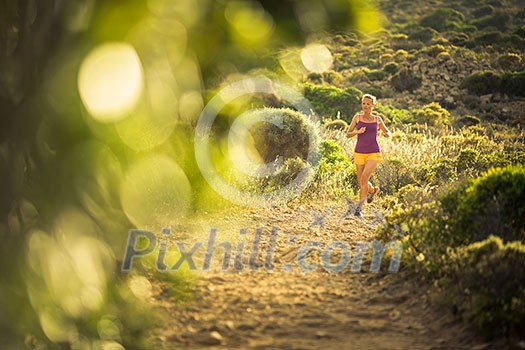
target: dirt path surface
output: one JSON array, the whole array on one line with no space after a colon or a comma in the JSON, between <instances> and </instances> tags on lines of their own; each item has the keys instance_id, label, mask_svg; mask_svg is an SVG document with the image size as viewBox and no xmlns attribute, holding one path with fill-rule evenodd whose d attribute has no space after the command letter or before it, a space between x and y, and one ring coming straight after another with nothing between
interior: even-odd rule
<instances>
[{"instance_id":1,"label":"dirt path surface","mask_svg":"<svg viewBox=\"0 0 525 350\"><path fill-rule=\"evenodd\" d=\"M368 225L374 218L369 215L364 222L350 218L340 219L346 209L344 203L333 203L326 208L280 207L252 210L233 216L225 215L222 222L230 223L219 230L216 243L222 242L221 232L232 229L249 228L244 253L244 271L235 271L232 264L227 271L219 271L223 250L216 250L211 270L199 273L193 288L194 296L192 300L180 303L174 302L167 297L167 285L157 284L151 301L168 313L169 319L155 340L160 348L173 349L398 349L484 349L489 347L452 319L450 314L431 305L427 288L416 288L412 279L402 267L398 273L388 273L388 263L377 273L369 272L370 259L364 262L360 273L351 272L352 261L345 269L336 273L327 271L323 266L336 266L338 262L344 261L342 249L332 249L330 264L323 264L318 250L312 249L305 261L317 270L310 272L301 270L297 262L298 251L310 242L319 242L320 251L333 241L345 241L351 249L352 259L356 253L355 246L359 241L373 241L374 231ZM273 229L277 232L275 254L272 258L273 270L262 266L256 270L250 268L248 255L256 227L262 230L259 261L264 262ZM233 248L231 259L233 263L235 252ZM197 266L203 261L195 258Z\"/></svg>"}]
</instances>

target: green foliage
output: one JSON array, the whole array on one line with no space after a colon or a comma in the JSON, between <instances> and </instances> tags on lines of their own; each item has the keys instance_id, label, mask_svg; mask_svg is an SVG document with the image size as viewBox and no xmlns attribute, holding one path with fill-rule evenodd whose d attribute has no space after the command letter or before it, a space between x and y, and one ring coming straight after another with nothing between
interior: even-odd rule
<instances>
[{"instance_id":1,"label":"green foliage","mask_svg":"<svg viewBox=\"0 0 525 350\"><path fill-rule=\"evenodd\" d=\"M253 128L252 133L255 143L255 147L265 162L272 162L279 158L284 161L289 158L294 158L298 157L306 161L310 153L315 154L318 150L320 139L318 127L310 118L299 112L288 108L263 108L252 111L254 118L259 118L268 122L256 124ZM317 159L311 159L310 160L317 161Z\"/></svg>"},{"instance_id":2,"label":"green foliage","mask_svg":"<svg viewBox=\"0 0 525 350\"><path fill-rule=\"evenodd\" d=\"M461 84L460 83L460 88L467 89L471 93L481 95L490 93L498 91L500 88L502 80L501 76L495 72L491 71L486 71L482 72L477 72L465 78Z\"/></svg>"},{"instance_id":3,"label":"green foliage","mask_svg":"<svg viewBox=\"0 0 525 350\"><path fill-rule=\"evenodd\" d=\"M503 35L498 31L492 31L488 32L482 32L474 38L474 43L473 41L474 46L495 45L496 45L500 44L503 40Z\"/></svg>"},{"instance_id":4,"label":"green foliage","mask_svg":"<svg viewBox=\"0 0 525 350\"><path fill-rule=\"evenodd\" d=\"M389 62L383 66L383 69L386 73L393 74L398 70L398 64L395 62Z\"/></svg>"},{"instance_id":5,"label":"green foliage","mask_svg":"<svg viewBox=\"0 0 525 350\"><path fill-rule=\"evenodd\" d=\"M424 43L428 42L438 35L438 32L434 29L426 27L420 27L420 29L410 34L409 37L410 40L418 40Z\"/></svg>"},{"instance_id":6,"label":"green foliage","mask_svg":"<svg viewBox=\"0 0 525 350\"><path fill-rule=\"evenodd\" d=\"M474 25L480 30L490 27L494 27L500 31L505 31L510 20L509 15L503 12L496 12L496 13L485 16L477 19L471 22Z\"/></svg>"},{"instance_id":7,"label":"green foliage","mask_svg":"<svg viewBox=\"0 0 525 350\"><path fill-rule=\"evenodd\" d=\"M439 54L443 52L446 52L447 50L444 46L440 44L436 44L424 49L423 51L427 54L433 57L435 57Z\"/></svg>"},{"instance_id":8,"label":"green foliage","mask_svg":"<svg viewBox=\"0 0 525 350\"><path fill-rule=\"evenodd\" d=\"M460 126L470 126L477 125L481 123L481 121L478 117L470 115L465 115L467 116L463 116L456 121L456 124Z\"/></svg>"},{"instance_id":9,"label":"green foliage","mask_svg":"<svg viewBox=\"0 0 525 350\"><path fill-rule=\"evenodd\" d=\"M365 71L365 75L369 78L370 81L378 81L385 80L389 75L386 71L377 69L373 69L375 70L369 70Z\"/></svg>"},{"instance_id":10,"label":"green foliage","mask_svg":"<svg viewBox=\"0 0 525 350\"><path fill-rule=\"evenodd\" d=\"M419 109L415 110L415 118L418 123L424 123L435 126L450 125L450 112L442 107L436 102L432 102Z\"/></svg>"},{"instance_id":11,"label":"green foliage","mask_svg":"<svg viewBox=\"0 0 525 350\"><path fill-rule=\"evenodd\" d=\"M455 162L449 159L443 159L436 160L428 164L423 165L421 169L423 178L421 179L426 183L433 185L443 185L448 183L452 180L456 178L457 171L455 167Z\"/></svg>"},{"instance_id":12,"label":"green foliage","mask_svg":"<svg viewBox=\"0 0 525 350\"><path fill-rule=\"evenodd\" d=\"M483 72L477 72L465 78L459 87L466 89L471 93L480 95L499 92L511 95L520 96L525 96L525 71L515 72L508 72L501 74L491 71L487 71Z\"/></svg>"},{"instance_id":13,"label":"green foliage","mask_svg":"<svg viewBox=\"0 0 525 350\"><path fill-rule=\"evenodd\" d=\"M383 115L387 116L390 121L397 123L413 123L414 119L412 114L409 110L403 109L399 109L389 105L383 105L379 103L375 106L375 111Z\"/></svg>"},{"instance_id":14,"label":"green foliage","mask_svg":"<svg viewBox=\"0 0 525 350\"><path fill-rule=\"evenodd\" d=\"M282 188L288 185L305 169L306 169L305 178L313 176L313 170L309 164L299 157L293 158L286 158L283 163L272 176L264 177L260 186L263 191L274 191Z\"/></svg>"},{"instance_id":15,"label":"green foliage","mask_svg":"<svg viewBox=\"0 0 525 350\"><path fill-rule=\"evenodd\" d=\"M324 124L324 127L328 130L346 130L348 127L348 123L341 119L336 119L334 120L330 120Z\"/></svg>"},{"instance_id":16,"label":"green foliage","mask_svg":"<svg viewBox=\"0 0 525 350\"><path fill-rule=\"evenodd\" d=\"M381 185L381 192L385 194L391 194L395 192L406 185L414 183L414 177L409 163L403 159L397 158L388 158L383 160L381 166L376 170L375 175Z\"/></svg>"},{"instance_id":17,"label":"green foliage","mask_svg":"<svg viewBox=\"0 0 525 350\"><path fill-rule=\"evenodd\" d=\"M446 197L447 209L449 213L449 220L450 234L458 243L467 244L482 240L493 234L497 235L506 241L521 240L525 242L525 202L525 169L522 165L502 168L493 168L478 178L472 181L459 196Z\"/></svg>"},{"instance_id":18,"label":"green foliage","mask_svg":"<svg viewBox=\"0 0 525 350\"><path fill-rule=\"evenodd\" d=\"M495 12L495 10L493 6L486 4L488 5L484 5L476 9L472 12L472 15L477 18L486 16L491 15Z\"/></svg>"},{"instance_id":19,"label":"green foliage","mask_svg":"<svg viewBox=\"0 0 525 350\"><path fill-rule=\"evenodd\" d=\"M508 72L503 74L502 78L501 87L500 91L504 93L509 95L520 96L525 96L525 71L521 71L519 72Z\"/></svg>"},{"instance_id":20,"label":"green foliage","mask_svg":"<svg viewBox=\"0 0 525 350\"><path fill-rule=\"evenodd\" d=\"M352 87L341 89L333 86L315 85L308 83L303 85L303 91L305 98L309 100L317 113L321 115L335 117L339 113L341 114L341 118L347 122L350 122L352 117L360 108L360 99L363 93L357 89Z\"/></svg>"},{"instance_id":21,"label":"green foliage","mask_svg":"<svg viewBox=\"0 0 525 350\"><path fill-rule=\"evenodd\" d=\"M331 70L320 73L312 73L308 74L308 80L316 84L323 85L323 84L336 85L340 84L344 79L340 73L332 70Z\"/></svg>"},{"instance_id":22,"label":"green foliage","mask_svg":"<svg viewBox=\"0 0 525 350\"><path fill-rule=\"evenodd\" d=\"M396 90L401 91L409 91L411 92L420 87L422 82L422 78L416 73L412 70L408 68L401 68L396 74L391 77L390 83Z\"/></svg>"},{"instance_id":23,"label":"green foliage","mask_svg":"<svg viewBox=\"0 0 525 350\"><path fill-rule=\"evenodd\" d=\"M380 54L379 60L382 65L384 65L393 61L394 60L394 56L390 53L386 53L381 55Z\"/></svg>"},{"instance_id":24,"label":"green foliage","mask_svg":"<svg viewBox=\"0 0 525 350\"><path fill-rule=\"evenodd\" d=\"M525 332L525 245L521 242L504 243L499 237L491 236L485 240L449 251L449 259L443 270L443 276L440 281L440 285L445 288L446 302L464 319L483 333L487 338L491 338L503 336L508 337L522 336Z\"/></svg>"},{"instance_id":25,"label":"green foliage","mask_svg":"<svg viewBox=\"0 0 525 350\"><path fill-rule=\"evenodd\" d=\"M406 61L408 57L408 53L406 50L400 49L394 53L394 60L399 63L402 62Z\"/></svg>"},{"instance_id":26,"label":"green foliage","mask_svg":"<svg viewBox=\"0 0 525 350\"><path fill-rule=\"evenodd\" d=\"M476 169L476 167L480 158L480 152L473 148L466 148L461 150L459 154L455 159L456 166L458 172L469 172L473 169Z\"/></svg>"},{"instance_id":27,"label":"green foliage","mask_svg":"<svg viewBox=\"0 0 525 350\"><path fill-rule=\"evenodd\" d=\"M458 46L465 46L471 39L468 33L469 33L476 30L476 28L471 28L474 30L470 30L467 26L462 28L462 32L452 32L448 34L448 39L451 44Z\"/></svg>"},{"instance_id":28,"label":"green foliage","mask_svg":"<svg viewBox=\"0 0 525 350\"><path fill-rule=\"evenodd\" d=\"M340 162L347 163L345 164L351 166L351 163L343 152L341 147L333 141L328 139L323 141L320 145L321 155L321 162L332 164L336 164Z\"/></svg>"},{"instance_id":29,"label":"green foliage","mask_svg":"<svg viewBox=\"0 0 525 350\"><path fill-rule=\"evenodd\" d=\"M332 140L326 140L321 143L321 158L319 163L319 167L310 190L315 192L316 196L323 195L330 197L338 197L344 194L350 193L354 188L358 188L356 172L355 167L345 154L340 146Z\"/></svg>"},{"instance_id":30,"label":"green foliage","mask_svg":"<svg viewBox=\"0 0 525 350\"><path fill-rule=\"evenodd\" d=\"M429 27L441 32L458 29L465 21L464 15L460 12L456 10L449 8L442 8L429 15L422 18L420 22L423 27Z\"/></svg>"}]
</instances>

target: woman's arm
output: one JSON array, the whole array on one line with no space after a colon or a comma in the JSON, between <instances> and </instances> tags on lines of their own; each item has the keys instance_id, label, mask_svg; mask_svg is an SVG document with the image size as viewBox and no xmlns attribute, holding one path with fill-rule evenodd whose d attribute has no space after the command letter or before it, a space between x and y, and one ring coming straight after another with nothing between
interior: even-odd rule
<instances>
[{"instance_id":1,"label":"woman's arm","mask_svg":"<svg viewBox=\"0 0 525 350\"><path fill-rule=\"evenodd\" d=\"M384 136L388 138L392 135L391 134L387 127L385 125L383 120L379 115L378 117L379 127L382 131Z\"/></svg>"},{"instance_id":2,"label":"woman's arm","mask_svg":"<svg viewBox=\"0 0 525 350\"><path fill-rule=\"evenodd\" d=\"M359 134L362 134L365 130L367 128L363 127L357 131L356 128L359 118L359 114L355 114L349 127L346 136L349 138Z\"/></svg>"}]
</instances>

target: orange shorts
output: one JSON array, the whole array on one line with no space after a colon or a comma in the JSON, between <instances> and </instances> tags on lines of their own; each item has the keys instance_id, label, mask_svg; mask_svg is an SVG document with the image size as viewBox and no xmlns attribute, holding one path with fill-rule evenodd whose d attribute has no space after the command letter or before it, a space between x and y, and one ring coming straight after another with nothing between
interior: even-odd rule
<instances>
[{"instance_id":1,"label":"orange shorts","mask_svg":"<svg viewBox=\"0 0 525 350\"><path fill-rule=\"evenodd\" d=\"M371 160L381 162L382 158L381 157L381 153L371 153L367 154L361 153L354 153L354 161L356 165L363 165L367 162L365 161Z\"/></svg>"}]
</instances>

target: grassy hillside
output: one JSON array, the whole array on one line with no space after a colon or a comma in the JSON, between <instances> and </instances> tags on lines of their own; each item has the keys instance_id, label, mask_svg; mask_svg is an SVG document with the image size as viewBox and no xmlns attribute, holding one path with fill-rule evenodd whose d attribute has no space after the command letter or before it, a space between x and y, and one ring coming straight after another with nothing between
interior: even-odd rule
<instances>
[{"instance_id":1,"label":"grassy hillside","mask_svg":"<svg viewBox=\"0 0 525 350\"><path fill-rule=\"evenodd\" d=\"M379 5L385 17L385 30L372 34L346 33L334 36L331 45L335 58L334 70L320 74L310 74L309 80L316 83L333 85L343 88L350 86L376 94L384 104L403 109L415 108L430 102L437 102L451 112L454 117L475 116L487 121L502 122L514 126L525 123L525 78L523 53L525 49L525 16L522 4L518 1L464 1L459 3L447 1L380 1Z\"/></svg>"}]
</instances>

